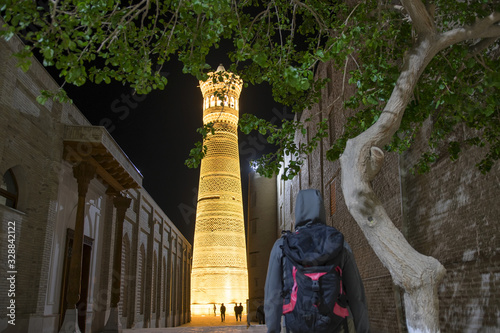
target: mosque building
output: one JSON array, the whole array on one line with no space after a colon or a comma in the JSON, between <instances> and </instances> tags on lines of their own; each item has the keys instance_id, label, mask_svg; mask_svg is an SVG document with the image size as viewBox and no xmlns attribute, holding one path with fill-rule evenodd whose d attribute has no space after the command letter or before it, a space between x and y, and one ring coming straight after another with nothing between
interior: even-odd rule
<instances>
[{"instance_id":1,"label":"mosque building","mask_svg":"<svg viewBox=\"0 0 500 333\"><path fill-rule=\"evenodd\" d=\"M92 126L74 105L47 101L43 106L35 100L42 90L55 90L59 87L35 58L31 67L26 73L16 66L16 60L11 54L23 47L22 42L14 36L10 41L0 40L0 166L0 218L2 222L0 249L0 332L118 332L120 328L165 327L177 326L190 321L190 280L192 247L154 200L142 187L142 176L104 127Z\"/></svg>"}]
</instances>

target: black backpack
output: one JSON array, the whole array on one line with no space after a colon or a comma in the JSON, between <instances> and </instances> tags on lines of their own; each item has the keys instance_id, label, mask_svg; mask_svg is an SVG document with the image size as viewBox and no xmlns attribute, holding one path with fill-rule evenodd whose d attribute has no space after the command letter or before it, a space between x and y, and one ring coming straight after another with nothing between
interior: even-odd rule
<instances>
[{"instance_id":1,"label":"black backpack","mask_svg":"<svg viewBox=\"0 0 500 333\"><path fill-rule=\"evenodd\" d=\"M287 329L294 333L325 332L333 332L343 323L348 314L346 306L346 297L342 282L342 270L340 264L344 240L342 233L332 227L317 223L304 226L295 232L285 231L283 238L283 254L282 258L283 276L283 312Z\"/></svg>"}]
</instances>

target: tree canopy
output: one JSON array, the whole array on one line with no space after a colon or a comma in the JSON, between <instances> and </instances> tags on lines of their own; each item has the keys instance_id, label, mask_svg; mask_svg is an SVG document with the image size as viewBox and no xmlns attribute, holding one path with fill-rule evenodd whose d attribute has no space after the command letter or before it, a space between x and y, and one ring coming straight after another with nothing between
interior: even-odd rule
<instances>
[{"instance_id":1,"label":"tree canopy","mask_svg":"<svg viewBox=\"0 0 500 333\"><path fill-rule=\"evenodd\" d=\"M423 173L438 156L436 146L444 142L448 145L449 157L456 159L464 145L487 146L487 153L477 165L482 172L488 172L500 155L500 25L500 5L493 1L470 1L438 0L426 3L419 1L335 1L301 0L247 1L203 0L155 1L149 0L117 1L113 0L23 1L0 0L0 10L4 23L0 33L6 40L17 34L25 41L26 47L15 54L23 71L29 69L31 56L38 52L45 66L55 66L68 84L81 85L88 81L109 83L114 80L130 85L140 94L167 87L167 78L159 74L173 57L183 62L183 71L204 80L211 69L204 59L225 40L233 45L227 51L233 63L228 70L239 75L247 83L269 82L275 99L299 112L317 102L326 80L314 80L317 63L330 61L341 72L347 60L356 62L356 68L349 73L349 84L357 86L356 94L343 101L345 107L358 111L347 121L344 132L327 153L329 160L338 159L345 147L347 140L366 130L378 119L393 91L405 59L425 27L415 26L411 13L418 7L426 8L428 20L423 24L433 28L438 36L450 38L449 44L429 62L414 89L398 130L385 149L391 151L404 151L411 145L424 120L431 117L434 123L428 148L415 168ZM267 175L277 172L287 154L294 156L284 175L291 179L298 171L303 159L327 133L325 122L319 123L317 133L308 145L297 146L294 142L295 131L305 131L304 121L285 121L279 126L246 114L240 121L240 129L246 133L254 129L268 136L268 141L278 147L276 152L263 156L259 161L259 173ZM466 126L473 134L462 140L449 138L457 126ZM56 92L43 92L38 101L43 102L48 98L66 100L65 92L61 90ZM201 144L192 150L190 165L195 166L204 153Z\"/></svg>"}]
</instances>

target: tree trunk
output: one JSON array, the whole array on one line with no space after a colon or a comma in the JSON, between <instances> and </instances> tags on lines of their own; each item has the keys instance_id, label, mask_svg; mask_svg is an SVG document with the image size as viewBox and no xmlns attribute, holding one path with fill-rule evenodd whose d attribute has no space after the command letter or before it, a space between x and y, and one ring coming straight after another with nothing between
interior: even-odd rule
<instances>
[{"instance_id":1,"label":"tree trunk","mask_svg":"<svg viewBox=\"0 0 500 333\"><path fill-rule=\"evenodd\" d=\"M414 250L401 233L394 225L368 182L362 180L367 173L362 174L359 170L365 159L360 158L362 150L366 155L366 149L360 149L359 140L350 140L341 158L342 180L342 188L349 211L362 230L369 243L383 264L389 271L393 279L393 282L404 289L406 320L409 332L439 332L439 309L437 293L437 287L444 276L446 270L435 258L423 255ZM383 153L378 147L367 150L370 160L377 159L382 163Z\"/></svg>"},{"instance_id":2,"label":"tree trunk","mask_svg":"<svg viewBox=\"0 0 500 333\"><path fill-rule=\"evenodd\" d=\"M348 141L345 150L340 159L342 174L342 190L349 211L360 227L377 256L389 271L395 284L404 289L406 319L409 332L439 332L439 310L437 288L445 274L445 268L434 258L420 254L411 246L392 222L371 186L371 182L378 173L383 164L384 154L381 148L389 142L399 127L401 119L418 80L425 67L437 51L433 49L432 36L421 40L418 45L411 50L405 60L406 65L402 70L393 92L377 122L359 136Z\"/></svg>"}]
</instances>

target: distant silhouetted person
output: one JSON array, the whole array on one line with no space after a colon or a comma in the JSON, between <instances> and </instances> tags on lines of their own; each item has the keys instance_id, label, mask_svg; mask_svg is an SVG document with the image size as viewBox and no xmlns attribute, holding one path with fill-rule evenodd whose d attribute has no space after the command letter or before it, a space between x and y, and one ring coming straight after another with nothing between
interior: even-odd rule
<instances>
[{"instance_id":1,"label":"distant silhouetted person","mask_svg":"<svg viewBox=\"0 0 500 333\"><path fill-rule=\"evenodd\" d=\"M236 305L235 308L236 319L238 322L238 317L240 322L242 317L243 307L241 303L238 305L240 306Z\"/></svg>"},{"instance_id":2,"label":"distant silhouetted person","mask_svg":"<svg viewBox=\"0 0 500 333\"><path fill-rule=\"evenodd\" d=\"M213 306L214 316L216 316L216 306L215 302Z\"/></svg>"},{"instance_id":3,"label":"distant silhouetted person","mask_svg":"<svg viewBox=\"0 0 500 333\"><path fill-rule=\"evenodd\" d=\"M224 303L222 303L220 307L221 319L222 322L226 321L225 320L225 316L226 306L225 308Z\"/></svg>"},{"instance_id":4,"label":"distant silhouetted person","mask_svg":"<svg viewBox=\"0 0 500 333\"><path fill-rule=\"evenodd\" d=\"M264 307L263 305L259 305L259 307L257 309L257 319L259 323L260 324L265 324L265 318Z\"/></svg>"}]
</instances>

